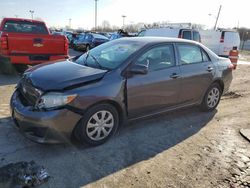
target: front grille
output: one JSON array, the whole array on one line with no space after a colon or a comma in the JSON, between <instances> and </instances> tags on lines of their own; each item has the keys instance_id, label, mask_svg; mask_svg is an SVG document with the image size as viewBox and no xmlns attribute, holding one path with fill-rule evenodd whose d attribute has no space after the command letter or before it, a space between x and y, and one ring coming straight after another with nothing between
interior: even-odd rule
<instances>
[{"instance_id":1,"label":"front grille","mask_svg":"<svg viewBox=\"0 0 250 188\"><path fill-rule=\"evenodd\" d=\"M28 82L24 79L22 79L18 86L18 90L20 94L20 99L25 106L35 106L37 102L40 98L41 94L41 91L32 86L32 84Z\"/></svg>"}]
</instances>

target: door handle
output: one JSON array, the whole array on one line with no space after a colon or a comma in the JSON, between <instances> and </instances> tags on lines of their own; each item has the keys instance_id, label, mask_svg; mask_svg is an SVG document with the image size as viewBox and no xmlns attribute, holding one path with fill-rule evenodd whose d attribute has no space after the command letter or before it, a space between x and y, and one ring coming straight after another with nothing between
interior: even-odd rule
<instances>
[{"instance_id":1,"label":"door handle","mask_svg":"<svg viewBox=\"0 0 250 188\"><path fill-rule=\"evenodd\" d=\"M207 67L207 71L210 72L214 69L211 67Z\"/></svg>"},{"instance_id":2,"label":"door handle","mask_svg":"<svg viewBox=\"0 0 250 188\"><path fill-rule=\"evenodd\" d=\"M172 73L174 74L170 75L170 79L171 78L175 79L180 77L181 76L176 73Z\"/></svg>"}]
</instances>

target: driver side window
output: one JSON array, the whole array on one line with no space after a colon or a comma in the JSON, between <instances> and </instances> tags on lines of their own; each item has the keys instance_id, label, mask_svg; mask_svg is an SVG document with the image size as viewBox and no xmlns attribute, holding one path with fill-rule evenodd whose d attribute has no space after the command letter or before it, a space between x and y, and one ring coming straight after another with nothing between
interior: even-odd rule
<instances>
[{"instance_id":1,"label":"driver side window","mask_svg":"<svg viewBox=\"0 0 250 188\"><path fill-rule=\"evenodd\" d=\"M149 72L155 71L175 66L175 62L173 45L169 44L170 45L165 45L154 47L153 48L149 50L137 59L136 64L141 64L148 65L149 69Z\"/></svg>"}]
</instances>

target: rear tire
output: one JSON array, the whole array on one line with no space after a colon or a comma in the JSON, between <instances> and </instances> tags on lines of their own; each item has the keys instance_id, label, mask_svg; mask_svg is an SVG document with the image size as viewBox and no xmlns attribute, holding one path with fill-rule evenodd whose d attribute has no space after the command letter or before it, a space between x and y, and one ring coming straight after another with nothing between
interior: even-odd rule
<instances>
[{"instance_id":1,"label":"rear tire","mask_svg":"<svg viewBox=\"0 0 250 188\"><path fill-rule=\"evenodd\" d=\"M219 84L217 83L213 83L208 89L204 97L200 107L202 111L213 111L218 105L219 104L222 93L222 90Z\"/></svg>"},{"instance_id":2,"label":"rear tire","mask_svg":"<svg viewBox=\"0 0 250 188\"><path fill-rule=\"evenodd\" d=\"M17 72L19 73L23 73L28 69L28 65L20 64L14 64L14 66Z\"/></svg>"},{"instance_id":3,"label":"rear tire","mask_svg":"<svg viewBox=\"0 0 250 188\"><path fill-rule=\"evenodd\" d=\"M15 68L8 58L2 57L0 55L0 74L12 75L15 74L13 75L17 74L17 72Z\"/></svg>"},{"instance_id":4,"label":"rear tire","mask_svg":"<svg viewBox=\"0 0 250 188\"><path fill-rule=\"evenodd\" d=\"M76 139L78 139L82 144L87 143L88 145L95 146L100 145L106 142L116 131L118 127L119 121L119 116L117 111L115 107L109 104L103 103L105 104L99 104L92 107L85 113L80 121L77 126L74 132Z\"/></svg>"}]
</instances>

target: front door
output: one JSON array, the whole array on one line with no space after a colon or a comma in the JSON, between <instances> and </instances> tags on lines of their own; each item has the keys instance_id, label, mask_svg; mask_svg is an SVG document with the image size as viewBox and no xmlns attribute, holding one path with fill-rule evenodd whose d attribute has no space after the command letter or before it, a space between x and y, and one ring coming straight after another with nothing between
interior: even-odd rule
<instances>
[{"instance_id":1,"label":"front door","mask_svg":"<svg viewBox=\"0 0 250 188\"><path fill-rule=\"evenodd\" d=\"M127 94L128 114L129 118L134 118L155 113L165 109L165 108L173 106L178 103L179 99L180 87L180 71L178 66L176 66L176 62L174 52L174 48L172 44L163 44L165 45L155 46L148 50L135 61L134 64L148 64L149 68L148 73L144 75L140 74L135 74L128 78L127 79Z\"/></svg>"}]
</instances>

